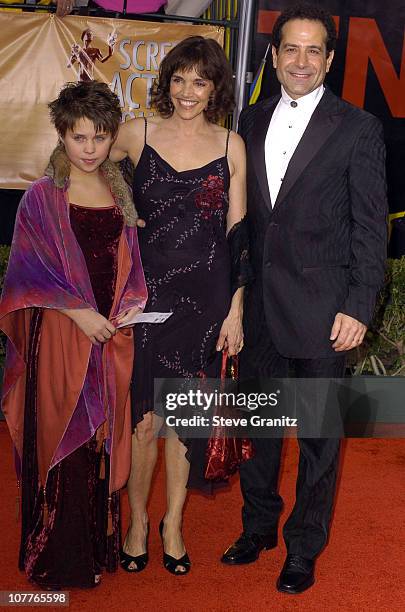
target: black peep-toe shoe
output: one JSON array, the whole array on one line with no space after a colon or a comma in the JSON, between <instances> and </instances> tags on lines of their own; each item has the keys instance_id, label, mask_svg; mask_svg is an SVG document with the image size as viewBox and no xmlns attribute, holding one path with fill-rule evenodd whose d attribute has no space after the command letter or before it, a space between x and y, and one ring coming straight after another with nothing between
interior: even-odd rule
<instances>
[{"instance_id":1,"label":"black peep-toe shoe","mask_svg":"<svg viewBox=\"0 0 405 612\"><path fill-rule=\"evenodd\" d=\"M126 571L130 573L139 573L145 569L149 561L148 548L149 526L149 521L147 525L146 542L146 552L140 555L136 556L129 555L127 552L126 554L122 548L120 554L120 564L122 568ZM130 567L131 563L135 563L137 567Z\"/></svg>"},{"instance_id":2,"label":"black peep-toe shoe","mask_svg":"<svg viewBox=\"0 0 405 612\"><path fill-rule=\"evenodd\" d=\"M159 526L159 533L162 541L163 549L163 564L166 570L175 575L178 576L187 574L190 570L191 566L191 562L187 553L187 551L181 558L177 559L165 553L164 549L163 534L164 524L164 520L162 519ZM181 565L184 569L184 572L177 568Z\"/></svg>"}]
</instances>

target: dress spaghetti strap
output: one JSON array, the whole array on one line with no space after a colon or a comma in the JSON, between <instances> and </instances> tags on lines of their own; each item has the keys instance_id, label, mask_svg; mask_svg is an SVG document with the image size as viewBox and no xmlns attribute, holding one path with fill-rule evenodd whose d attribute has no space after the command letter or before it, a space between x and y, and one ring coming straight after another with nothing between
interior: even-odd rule
<instances>
[{"instance_id":1,"label":"dress spaghetti strap","mask_svg":"<svg viewBox=\"0 0 405 612\"><path fill-rule=\"evenodd\" d=\"M226 144L225 157L229 156L228 155L229 140L231 131L231 129L228 129L227 134Z\"/></svg>"},{"instance_id":2,"label":"dress spaghetti strap","mask_svg":"<svg viewBox=\"0 0 405 612\"><path fill-rule=\"evenodd\" d=\"M146 117L142 117L144 118L145 127L144 132L144 144L147 144L147 121Z\"/></svg>"}]
</instances>

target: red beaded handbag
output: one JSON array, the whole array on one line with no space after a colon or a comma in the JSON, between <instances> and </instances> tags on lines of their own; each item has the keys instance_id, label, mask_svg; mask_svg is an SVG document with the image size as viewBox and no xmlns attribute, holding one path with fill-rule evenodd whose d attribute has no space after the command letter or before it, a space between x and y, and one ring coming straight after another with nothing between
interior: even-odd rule
<instances>
[{"instance_id":1,"label":"red beaded handbag","mask_svg":"<svg viewBox=\"0 0 405 612\"><path fill-rule=\"evenodd\" d=\"M254 453L252 442L248 439L244 438L237 438L230 436L228 428L224 425L218 425L213 427L206 451L206 460L205 479L213 481L226 481L236 472L242 462L247 460L253 457ZM234 380L238 379L238 356L228 356L227 352L223 352L221 372L221 381L225 381L228 377ZM216 406L216 410L215 414L226 417L235 417L239 412L235 409L227 406Z\"/></svg>"}]
</instances>

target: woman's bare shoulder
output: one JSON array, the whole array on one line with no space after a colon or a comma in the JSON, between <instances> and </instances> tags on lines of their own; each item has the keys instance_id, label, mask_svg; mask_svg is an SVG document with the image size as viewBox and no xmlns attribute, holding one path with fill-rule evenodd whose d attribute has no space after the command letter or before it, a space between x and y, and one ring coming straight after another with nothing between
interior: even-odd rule
<instances>
[{"instance_id":1,"label":"woman's bare shoulder","mask_svg":"<svg viewBox=\"0 0 405 612\"><path fill-rule=\"evenodd\" d=\"M235 172L244 174L246 165L246 154L245 145L243 140L240 135L235 132L231 130L229 135L228 152L228 159L230 163L231 175L233 178Z\"/></svg>"},{"instance_id":2,"label":"woman's bare shoulder","mask_svg":"<svg viewBox=\"0 0 405 612\"><path fill-rule=\"evenodd\" d=\"M110 160L117 162L128 156L134 161L138 158L142 149L144 143L145 123L144 118L135 118L126 121L120 125L117 137L110 153Z\"/></svg>"},{"instance_id":3,"label":"woman's bare shoulder","mask_svg":"<svg viewBox=\"0 0 405 612\"><path fill-rule=\"evenodd\" d=\"M159 125L166 120L164 118L159 115L155 114L157 115L152 115L146 118L148 124L155 125Z\"/></svg>"},{"instance_id":4,"label":"woman's bare shoulder","mask_svg":"<svg viewBox=\"0 0 405 612\"><path fill-rule=\"evenodd\" d=\"M244 147L243 139L234 131L225 127L215 124L213 124L212 128L215 135L222 141L222 139L226 139L229 131L229 147L236 148L239 150Z\"/></svg>"},{"instance_id":5,"label":"woman's bare shoulder","mask_svg":"<svg viewBox=\"0 0 405 612\"><path fill-rule=\"evenodd\" d=\"M167 120L163 118L159 115L154 115L146 118L147 124L147 132L148 134L152 134L155 132L159 132L159 131L162 126L166 121Z\"/></svg>"},{"instance_id":6,"label":"woman's bare shoulder","mask_svg":"<svg viewBox=\"0 0 405 612\"><path fill-rule=\"evenodd\" d=\"M144 131L145 122L143 117L136 118L130 119L121 124L119 130L119 134L129 135L136 136Z\"/></svg>"},{"instance_id":7,"label":"woman's bare shoulder","mask_svg":"<svg viewBox=\"0 0 405 612\"><path fill-rule=\"evenodd\" d=\"M229 144L229 148L230 152L235 151L236 154L240 154L244 152L245 150L245 145L244 141L240 135L234 131L230 129Z\"/></svg>"}]
</instances>

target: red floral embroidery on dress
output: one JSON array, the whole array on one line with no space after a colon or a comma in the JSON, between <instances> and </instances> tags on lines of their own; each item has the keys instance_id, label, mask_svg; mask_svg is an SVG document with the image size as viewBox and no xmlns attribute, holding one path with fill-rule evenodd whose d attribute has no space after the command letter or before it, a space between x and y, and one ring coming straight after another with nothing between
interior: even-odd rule
<instances>
[{"instance_id":1,"label":"red floral embroidery on dress","mask_svg":"<svg viewBox=\"0 0 405 612\"><path fill-rule=\"evenodd\" d=\"M201 189L195 196L195 205L200 209L202 218L206 220L210 219L213 213L223 207L223 203L224 183L222 178L217 175L209 175L207 179L203 181Z\"/></svg>"}]
</instances>

